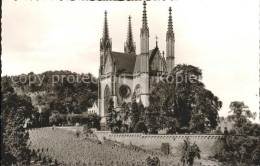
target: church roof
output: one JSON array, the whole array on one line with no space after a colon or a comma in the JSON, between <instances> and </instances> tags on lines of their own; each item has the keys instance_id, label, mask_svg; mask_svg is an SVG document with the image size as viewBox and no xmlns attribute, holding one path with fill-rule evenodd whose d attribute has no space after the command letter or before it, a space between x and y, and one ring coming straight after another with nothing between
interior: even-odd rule
<instances>
[{"instance_id":1,"label":"church roof","mask_svg":"<svg viewBox=\"0 0 260 166\"><path fill-rule=\"evenodd\" d=\"M131 54L127 53L115 52L112 51L112 55L115 61L116 67L116 71L118 74L125 73L132 74L135 72L140 72L141 70L141 60L139 55ZM159 50L158 48L155 48L149 51L149 62L151 63L152 60L155 55Z\"/></svg>"},{"instance_id":2,"label":"church roof","mask_svg":"<svg viewBox=\"0 0 260 166\"><path fill-rule=\"evenodd\" d=\"M119 73L130 73L130 74L134 73L135 64L136 60L136 55L134 54L125 53L115 52L112 51L112 55L115 60L116 68L116 72Z\"/></svg>"},{"instance_id":3,"label":"church roof","mask_svg":"<svg viewBox=\"0 0 260 166\"><path fill-rule=\"evenodd\" d=\"M135 67L134 72L140 72L141 70L141 60L139 55L137 55L136 60L135 64L136 63ZM149 50L149 63L151 60L151 56L153 58L156 53L156 52L159 50L155 48L151 50Z\"/></svg>"}]
</instances>

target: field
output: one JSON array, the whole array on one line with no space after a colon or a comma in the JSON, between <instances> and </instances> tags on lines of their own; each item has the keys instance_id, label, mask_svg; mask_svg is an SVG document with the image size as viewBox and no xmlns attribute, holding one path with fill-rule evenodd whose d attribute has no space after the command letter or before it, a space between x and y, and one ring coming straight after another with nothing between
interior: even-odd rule
<instances>
[{"instance_id":1,"label":"field","mask_svg":"<svg viewBox=\"0 0 260 166\"><path fill-rule=\"evenodd\" d=\"M46 163L46 161L50 161L51 165L67 165L106 166L131 166L135 165L137 166L146 165L146 159L148 156L153 157L157 156L160 160L161 166L170 166L179 164L179 157L172 155L165 155L160 152L150 150L146 150L136 147L123 145L120 143L108 140L101 143L100 141L88 138L87 138L81 133L77 138L75 130L67 129L53 128L42 128L40 129L35 129L29 130L30 139L29 144L31 150L35 151L40 158L45 158L44 162L34 162L40 165ZM203 160L197 160L195 165L206 164L214 164L212 163L206 162ZM35 161L39 160L37 156Z\"/></svg>"}]
</instances>

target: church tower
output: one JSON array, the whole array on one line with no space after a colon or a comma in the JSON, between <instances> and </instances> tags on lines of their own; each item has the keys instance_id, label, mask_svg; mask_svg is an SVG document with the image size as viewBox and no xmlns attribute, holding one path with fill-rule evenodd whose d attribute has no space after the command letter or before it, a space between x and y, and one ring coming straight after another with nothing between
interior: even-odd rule
<instances>
[{"instance_id":1,"label":"church tower","mask_svg":"<svg viewBox=\"0 0 260 166\"><path fill-rule=\"evenodd\" d=\"M175 64L174 63L175 58L174 55L174 43L175 41L173 29L172 16L172 12L171 14L172 10L170 6L169 11L168 28L166 35L166 60L167 72L170 73L173 69Z\"/></svg>"},{"instance_id":2,"label":"church tower","mask_svg":"<svg viewBox=\"0 0 260 166\"><path fill-rule=\"evenodd\" d=\"M127 33L127 41L125 43L124 47L124 51L125 53L136 54L136 47L134 42L133 39L132 27L131 22L131 16L129 16L128 30Z\"/></svg>"},{"instance_id":3,"label":"church tower","mask_svg":"<svg viewBox=\"0 0 260 166\"><path fill-rule=\"evenodd\" d=\"M149 105L149 88L150 90L149 77L149 31L147 19L146 8L146 1L144 1L143 4L143 14L142 23L142 27L140 31L140 56L140 68L141 78L140 82L142 83L142 89L141 100L145 108L146 107Z\"/></svg>"},{"instance_id":4,"label":"church tower","mask_svg":"<svg viewBox=\"0 0 260 166\"><path fill-rule=\"evenodd\" d=\"M106 98L104 96L104 88L102 87L104 83L103 83L104 81L102 79L102 75L106 74L107 71L106 70L105 64L109 62L106 62L108 58L108 56L111 56L112 50L112 40L109 36L108 24L107 17L107 12L105 11L104 15L104 19L103 34L101 39L100 40L100 66L99 70L98 87L98 101L99 115L101 115L101 117L104 117L105 115L104 109L105 111L106 109L105 99L108 98L109 99L111 95L111 93L109 90L106 96ZM101 123L105 123L105 118L101 118Z\"/></svg>"},{"instance_id":5,"label":"church tower","mask_svg":"<svg viewBox=\"0 0 260 166\"><path fill-rule=\"evenodd\" d=\"M112 39L110 38L109 37L108 23L107 18L107 13L105 10L104 24L103 31L103 35L101 39L100 40L100 74L103 74L103 71L105 63L106 57L111 53L112 49Z\"/></svg>"},{"instance_id":6,"label":"church tower","mask_svg":"<svg viewBox=\"0 0 260 166\"><path fill-rule=\"evenodd\" d=\"M140 31L140 41L141 39L140 44L141 44L140 47L141 48L140 52L142 56L144 56L143 60L145 61L143 63L142 61L143 68L142 68L143 70L141 71L145 72L149 72L148 62L149 60L149 30L147 21L146 6L146 1L144 1L143 6L144 10L143 10L142 27Z\"/></svg>"}]
</instances>

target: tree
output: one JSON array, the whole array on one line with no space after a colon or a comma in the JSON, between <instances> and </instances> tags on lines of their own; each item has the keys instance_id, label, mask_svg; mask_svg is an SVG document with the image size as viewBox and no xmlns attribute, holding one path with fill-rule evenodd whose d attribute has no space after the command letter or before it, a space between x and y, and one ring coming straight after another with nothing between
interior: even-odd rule
<instances>
[{"instance_id":1,"label":"tree","mask_svg":"<svg viewBox=\"0 0 260 166\"><path fill-rule=\"evenodd\" d=\"M109 102L109 107L107 111L106 123L109 129L112 131L113 128L115 124L116 119L115 121L115 116L114 103L112 99L110 99Z\"/></svg>"},{"instance_id":2,"label":"tree","mask_svg":"<svg viewBox=\"0 0 260 166\"><path fill-rule=\"evenodd\" d=\"M136 101L133 101L132 104L130 117L131 121L131 126L134 128L136 124L139 120L140 114L140 109L139 111L138 105Z\"/></svg>"},{"instance_id":3,"label":"tree","mask_svg":"<svg viewBox=\"0 0 260 166\"><path fill-rule=\"evenodd\" d=\"M194 142L192 146L191 143L188 137L184 140L184 142L181 146L181 159L180 159L183 165L186 166L184 165L192 166L194 162L195 157L200 159L200 152L201 152L199 148L195 142Z\"/></svg>"},{"instance_id":4,"label":"tree","mask_svg":"<svg viewBox=\"0 0 260 166\"><path fill-rule=\"evenodd\" d=\"M259 149L259 139L255 137L241 136L233 136L229 135L217 141L216 142L214 146L215 151L214 158L221 162L222 164L227 165L231 165L229 164L236 165L258 165L259 163L259 157L258 157L260 153Z\"/></svg>"},{"instance_id":5,"label":"tree","mask_svg":"<svg viewBox=\"0 0 260 166\"><path fill-rule=\"evenodd\" d=\"M146 125L149 132L149 133L156 134L158 133L158 129L160 129L159 122L159 116L158 109L153 108L155 107L149 106L145 111L145 117L144 115L145 123Z\"/></svg>"},{"instance_id":6,"label":"tree","mask_svg":"<svg viewBox=\"0 0 260 166\"><path fill-rule=\"evenodd\" d=\"M139 133L146 133L144 134L148 133L147 127L146 126L144 122L140 121L136 123L134 130L134 132Z\"/></svg>"},{"instance_id":7,"label":"tree","mask_svg":"<svg viewBox=\"0 0 260 166\"><path fill-rule=\"evenodd\" d=\"M14 164L19 165L28 165L30 161L30 151L28 148L27 142L29 138L28 132L25 131L24 127L26 119L31 117L31 112L33 109L30 98L26 96L22 95L17 95L11 85L9 81L4 81L1 83L2 87L2 92L1 111L2 109L1 116L1 136L2 140L1 147L1 165L10 165Z\"/></svg>"},{"instance_id":8,"label":"tree","mask_svg":"<svg viewBox=\"0 0 260 166\"><path fill-rule=\"evenodd\" d=\"M182 132L181 128L189 128L189 132L205 132L206 128L214 129L217 125L218 114L218 110L222 107L222 102L210 91L206 89L204 84L199 80L202 76L202 72L199 68L189 65L177 65L173 70L170 76L166 77L162 79L157 82L153 82L151 86L152 90L150 96L150 104L148 108L148 112L157 116L159 120L157 122L160 129L165 128L171 128L171 122L173 118L176 118L175 122L179 124L179 127L175 127L174 130Z\"/></svg>"},{"instance_id":9,"label":"tree","mask_svg":"<svg viewBox=\"0 0 260 166\"><path fill-rule=\"evenodd\" d=\"M254 151L253 150L252 156L252 160L253 164L259 164L260 162L260 144L258 144L258 145Z\"/></svg>"},{"instance_id":10,"label":"tree","mask_svg":"<svg viewBox=\"0 0 260 166\"><path fill-rule=\"evenodd\" d=\"M234 127L236 127L237 133L242 134L249 134L248 131L250 131L250 126L252 126L250 120L249 122L249 118L255 119L256 115L255 111L253 114L251 111L250 111L248 106L243 103L245 102L238 101L234 101L230 103L230 109L229 113L232 113L232 115L230 115L227 117L235 122ZM257 131L257 126L258 125L254 126Z\"/></svg>"}]
</instances>

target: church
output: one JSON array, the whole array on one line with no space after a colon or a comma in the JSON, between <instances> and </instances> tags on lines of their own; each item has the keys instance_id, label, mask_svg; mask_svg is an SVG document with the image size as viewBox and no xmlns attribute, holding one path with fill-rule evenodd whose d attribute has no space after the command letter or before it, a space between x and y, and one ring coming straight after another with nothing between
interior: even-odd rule
<instances>
[{"instance_id":1,"label":"church","mask_svg":"<svg viewBox=\"0 0 260 166\"><path fill-rule=\"evenodd\" d=\"M131 17L129 15L129 20L127 32L127 38L124 47L124 52L114 52L112 46L112 40L109 35L107 13L105 10L104 26L103 29L103 35L100 41L100 63L98 83L98 104L99 114L101 118L101 124L105 124L106 122L107 111L109 107L109 101L112 99L114 103L114 109L119 110L124 102L131 102L133 97L137 102L141 102L145 107L149 106L149 95L151 88L150 86L152 81L163 75L167 75L167 73L172 71L174 67L174 62L175 58L174 53L174 42L175 42L173 29L172 16L171 14L172 10L170 6L169 10L168 27L166 34L166 59L163 52L161 53L156 43L156 47L151 49L149 47L149 30L146 9L146 3L144 0L143 6L142 25L140 31L140 54L136 55L136 46L133 37L131 21Z\"/></svg>"}]
</instances>

